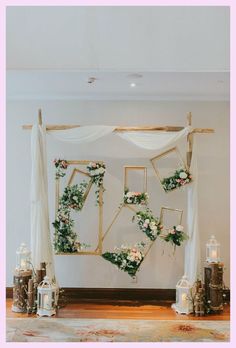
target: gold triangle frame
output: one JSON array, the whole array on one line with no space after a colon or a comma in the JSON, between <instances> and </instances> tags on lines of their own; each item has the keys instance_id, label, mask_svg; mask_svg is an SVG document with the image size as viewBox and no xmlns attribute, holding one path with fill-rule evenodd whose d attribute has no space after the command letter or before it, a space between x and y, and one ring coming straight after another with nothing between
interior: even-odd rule
<instances>
[{"instance_id":1,"label":"gold triangle frame","mask_svg":"<svg viewBox=\"0 0 236 348\"><path fill-rule=\"evenodd\" d=\"M98 244L95 250L87 251L82 251L70 253L55 253L55 255L101 255L102 253L102 247L103 225L103 187L100 187L99 194L99 198L98 207L99 211L98 232ZM55 214L56 214L59 206L60 188L60 178L58 178L55 182L56 187L55 188ZM76 173L80 173L86 176L91 177L87 172L83 171L79 168L74 168L71 174L67 185L69 186L71 185L76 174ZM87 165L92 161L84 160L70 160L72 161L67 161L68 165ZM88 186L84 194L84 201L86 200L91 190L92 184L93 186L92 178L91 178L88 184ZM104 163L101 161L95 161L98 163Z\"/></svg>"},{"instance_id":2,"label":"gold triangle frame","mask_svg":"<svg viewBox=\"0 0 236 348\"><path fill-rule=\"evenodd\" d=\"M127 208L131 210L135 213L137 213L137 209L133 208L137 205L133 204L130 204L122 203L119 207L112 220L112 221L105 232L102 237L102 242L103 242L105 238L110 231L115 222L120 214L123 208ZM142 262L140 265L141 268L143 262L150 250L154 243L156 242L157 238L153 241L150 240L148 247L145 252L144 255L144 257ZM98 248L97 246L97 248L96 251Z\"/></svg>"}]
</instances>

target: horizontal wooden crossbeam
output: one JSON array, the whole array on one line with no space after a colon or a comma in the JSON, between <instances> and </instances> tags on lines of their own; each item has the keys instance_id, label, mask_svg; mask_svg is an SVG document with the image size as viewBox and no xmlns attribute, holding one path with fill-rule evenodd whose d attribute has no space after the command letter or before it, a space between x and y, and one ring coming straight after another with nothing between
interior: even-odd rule
<instances>
[{"instance_id":1,"label":"horizontal wooden crossbeam","mask_svg":"<svg viewBox=\"0 0 236 348\"><path fill-rule=\"evenodd\" d=\"M119 126L114 129L114 132L118 132L137 131L158 131L175 132L183 130L186 127L178 126ZM82 127L80 126L82 125L57 125L54 124L50 125L46 125L46 130L50 131L57 130L65 130ZM214 133L214 129L210 128L194 128L192 132L195 133ZM24 125L21 127L25 130L30 130L32 129L32 125Z\"/></svg>"}]
</instances>

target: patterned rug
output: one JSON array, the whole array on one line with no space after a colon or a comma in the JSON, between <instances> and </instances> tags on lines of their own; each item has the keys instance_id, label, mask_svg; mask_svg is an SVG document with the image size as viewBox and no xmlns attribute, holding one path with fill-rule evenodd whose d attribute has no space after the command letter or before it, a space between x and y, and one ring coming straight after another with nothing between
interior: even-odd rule
<instances>
[{"instance_id":1,"label":"patterned rug","mask_svg":"<svg viewBox=\"0 0 236 348\"><path fill-rule=\"evenodd\" d=\"M7 329L6 338L7 342L222 342L229 341L229 321L215 321L201 320L197 321L152 320L131 320L127 319L123 320L109 319L77 319L51 318L15 319L7 318Z\"/></svg>"}]
</instances>

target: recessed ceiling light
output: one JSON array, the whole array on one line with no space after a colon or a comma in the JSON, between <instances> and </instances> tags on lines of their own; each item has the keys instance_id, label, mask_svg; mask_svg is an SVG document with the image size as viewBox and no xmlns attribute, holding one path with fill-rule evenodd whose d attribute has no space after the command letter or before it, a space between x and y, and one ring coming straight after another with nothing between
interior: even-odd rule
<instances>
[{"instance_id":1,"label":"recessed ceiling light","mask_svg":"<svg viewBox=\"0 0 236 348\"><path fill-rule=\"evenodd\" d=\"M87 82L90 84L94 83L97 79L96 77L89 77Z\"/></svg>"},{"instance_id":2,"label":"recessed ceiling light","mask_svg":"<svg viewBox=\"0 0 236 348\"><path fill-rule=\"evenodd\" d=\"M127 77L127 78L132 79L138 79L143 77L143 75L139 73L130 73L132 74L128 74Z\"/></svg>"},{"instance_id":3,"label":"recessed ceiling light","mask_svg":"<svg viewBox=\"0 0 236 348\"><path fill-rule=\"evenodd\" d=\"M130 83L130 87L136 87L136 83Z\"/></svg>"}]
</instances>

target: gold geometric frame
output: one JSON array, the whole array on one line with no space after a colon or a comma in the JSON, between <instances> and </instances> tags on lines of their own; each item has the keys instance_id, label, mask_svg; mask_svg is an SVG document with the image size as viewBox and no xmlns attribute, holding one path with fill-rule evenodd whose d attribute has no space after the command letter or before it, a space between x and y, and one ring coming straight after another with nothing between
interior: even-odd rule
<instances>
[{"instance_id":1,"label":"gold geometric frame","mask_svg":"<svg viewBox=\"0 0 236 348\"><path fill-rule=\"evenodd\" d=\"M140 192L147 192L147 167L143 166L124 166L124 192L127 187L128 179L128 172L134 170L141 170L145 173L144 174L143 191Z\"/></svg>"},{"instance_id":2,"label":"gold geometric frame","mask_svg":"<svg viewBox=\"0 0 236 348\"><path fill-rule=\"evenodd\" d=\"M188 170L187 167L187 166L178 148L179 147L174 147L170 149L150 159L150 161L152 165L156 175L160 182L161 186L163 189L164 190L163 186L162 186L161 182L164 178L161 177L160 173L157 168L156 163L157 160L161 158L166 156L168 154L172 152L174 152L178 155L177 156L181 162L182 163L182 167L186 170ZM172 190L170 192L175 190L176 188ZM169 191L164 191L168 193Z\"/></svg>"},{"instance_id":3,"label":"gold geometric frame","mask_svg":"<svg viewBox=\"0 0 236 348\"><path fill-rule=\"evenodd\" d=\"M163 220L164 212L166 211L170 211L179 212L180 214L180 216L178 224L176 224L176 226L179 225L181 225L183 216L183 211L182 209L178 209L166 207L161 207L160 214L160 220L161 224L163 224ZM166 227L167 230L167 227L165 226L162 227Z\"/></svg>"},{"instance_id":4,"label":"gold geometric frame","mask_svg":"<svg viewBox=\"0 0 236 348\"><path fill-rule=\"evenodd\" d=\"M99 213L98 240L98 244L95 250L87 251L83 251L68 253L55 253L55 255L101 255L102 253L102 248L103 226L103 186L101 186L99 190L99 198L98 205ZM60 178L59 178L55 180L55 212L57 215L58 206L59 208L60 186ZM76 173L80 173L86 176L91 177L88 173L78 168L74 168L71 174L67 185L69 186L71 185L76 174ZM72 161L67 161L68 165L87 165L92 161L88 160L70 160ZM84 194L84 201L86 200L93 184L91 179L88 184L88 186ZM102 164L105 162L100 161L96 161L96 163Z\"/></svg>"}]
</instances>

